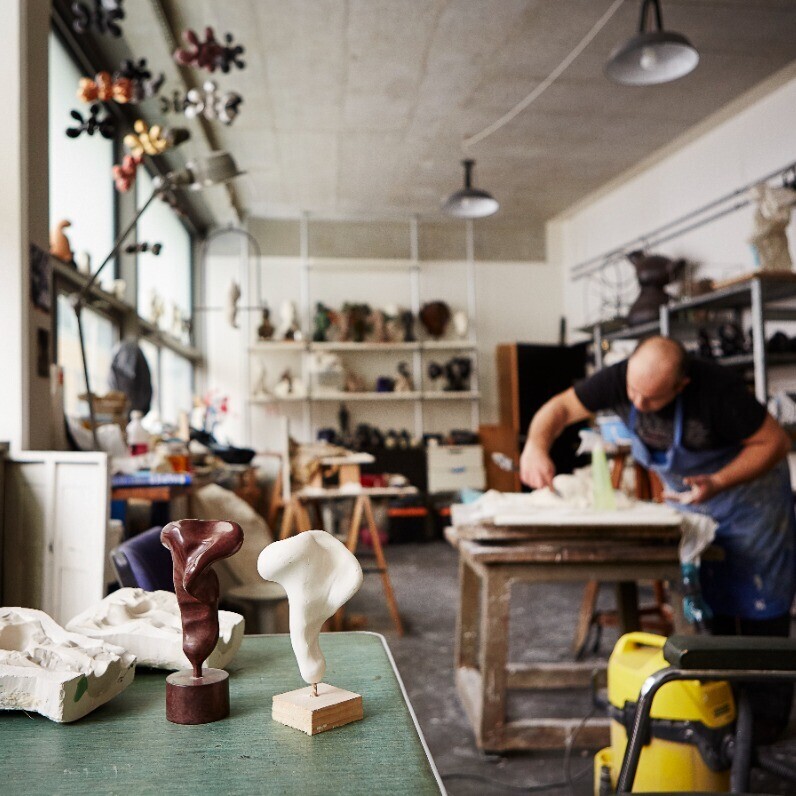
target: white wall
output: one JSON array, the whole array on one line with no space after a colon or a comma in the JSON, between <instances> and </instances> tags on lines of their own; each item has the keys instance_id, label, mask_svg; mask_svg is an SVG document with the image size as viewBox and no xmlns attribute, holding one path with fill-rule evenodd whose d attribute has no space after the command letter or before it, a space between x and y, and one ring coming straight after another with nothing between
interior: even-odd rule
<instances>
[{"instance_id":1,"label":"white wall","mask_svg":"<svg viewBox=\"0 0 796 796\"><path fill-rule=\"evenodd\" d=\"M573 265L609 250L796 160L796 70L790 67L783 85L784 73L740 100L689 135L687 140L668 147L666 155L618 185L552 221L548 226L548 259L560 269L566 313L572 327L598 319L600 311L600 295L611 295L611 288L601 288L596 280L586 279L573 283L568 272ZM754 258L747 241L751 231L753 210L750 206L668 243L655 247L655 251L700 263L698 275L721 279L753 270ZM608 282L619 278L628 283L624 298L632 301L636 294L631 267L625 265L619 274L612 270L605 275ZM789 228L791 243L795 243L796 221ZM612 316L606 306L602 317Z\"/></svg>"},{"instance_id":2,"label":"white wall","mask_svg":"<svg viewBox=\"0 0 796 796\"><path fill-rule=\"evenodd\" d=\"M478 362L481 394L481 423L498 422L498 403L495 367L495 345L515 341L553 343L558 337L562 285L558 271L544 262L499 262L477 262L476 267ZM259 370L261 355L251 355L248 364L246 350L256 339L259 313L240 313L238 330L230 328L222 311L203 312L207 345L206 387L230 396L230 420L227 427L235 442L261 447L270 443L261 434L270 413L283 412L291 419L292 434L299 436L302 425L302 404L252 407L252 438L246 438L246 381L253 385ZM409 305L409 278L405 272L374 273L351 271L346 272L312 273L310 299L313 305L318 300L337 308L345 301L364 301L376 306L394 303ZM453 310L467 307L466 266L461 262L425 261L421 263L420 284L421 302L444 298ZM232 277L244 283L240 306L256 305L254 261L250 261L252 295L247 295L245 267L237 256L211 255L206 262L204 304L213 307L222 307ZM299 258L268 258L262 259L262 297L272 309L271 321L278 325L278 307L284 298L300 303L301 270ZM352 421L363 420L387 428L414 427L411 404L368 405L351 403ZM444 431L470 427L470 412L467 403L440 403L436 406L427 403L424 416L426 430ZM411 360L411 356L357 353L351 361L367 375L391 374L400 358ZM286 366L299 373L299 355L291 352L271 353L261 359L268 372L267 380L272 385ZM314 405L314 422L336 425L337 404ZM446 351L432 356L443 362L449 355ZM425 353L424 362L433 357Z\"/></svg>"}]
</instances>

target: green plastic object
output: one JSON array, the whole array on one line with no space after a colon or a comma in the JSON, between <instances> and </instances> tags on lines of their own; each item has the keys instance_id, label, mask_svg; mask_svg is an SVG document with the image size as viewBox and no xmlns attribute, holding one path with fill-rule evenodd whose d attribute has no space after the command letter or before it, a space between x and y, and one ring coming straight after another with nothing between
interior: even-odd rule
<instances>
[{"instance_id":1,"label":"green plastic object","mask_svg":"<svg viewBox=\"0 0 796 796\"><path fill-rule=\"evenodd\" d=\"M614 492L604 448L600 445L596 445L592 452L592 468L593 504L595 509L600 510L612 511L616 508Z\"/></svg>"}]
</instances>

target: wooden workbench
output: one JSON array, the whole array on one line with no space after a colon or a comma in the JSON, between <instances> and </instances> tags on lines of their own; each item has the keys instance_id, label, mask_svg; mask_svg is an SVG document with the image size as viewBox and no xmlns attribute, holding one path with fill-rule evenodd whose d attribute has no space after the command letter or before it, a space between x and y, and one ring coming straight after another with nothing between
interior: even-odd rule
<instances>
[{"instance_id":1,"label":"wooden workbench","mask_svg":"<svg viewBox=\"0 0 796 796\"><path fill-rule=\"evenodd\" d=\"M137 671L132 685L115 699L75 724L59 725L39 716L16 712L0 713L0 779L9 787L33 796L41 794L288 794L313 795L395 793L430 794L444 792L384 638L370 633L323 634L320 641L328 662L325 681L363 695L364 720L312 737L271 720L271 696L302 685L288 636L248 636L230 667L231 716L209 725L185 726L170 724L165 717L165 671Z\"/></svg>"},{"instance_id":2,"label":"wooden workbench","mask_svg":"<svg viewBox=\"0 0 796 796\"><path fill-rule=\"evenodd\" d=\"M599 580L617 582L619 621L622 632L639 629L637 581L662 579L678 582L680 568L676 528L661 526L638 529L622 526L592 528L589 534L587 525L563 530L537 526L501 528L482 523L476 526L460 526L446 530L446 537L460 552L460 597L457 623L455 661L457 691L475 734L477 747L491 751L563 748L581 720L568 718L526 719L508 722L506 714L508 691L581 688L590 685L593 670L605 665L592 662L543 663L531 665L512 663L508 660L510 599L512 584ZM576 744L581 748L596 748L609 743L608 719L594 719L579 730ZM679 629L686 627L681 614L674 615Z\"/></svg>"}]
</instances>

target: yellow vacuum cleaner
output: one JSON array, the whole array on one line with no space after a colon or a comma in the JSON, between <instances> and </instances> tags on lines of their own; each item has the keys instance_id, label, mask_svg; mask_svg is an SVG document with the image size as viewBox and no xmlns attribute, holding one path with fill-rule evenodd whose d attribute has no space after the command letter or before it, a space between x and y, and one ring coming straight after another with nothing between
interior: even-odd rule
<instances>
[{"instance_id":1,"label":"yellow vacuum cleaner","mask_svg":"<svg viewBox=\"0 0 796 796\"><path fill-rule=\"evenodd\" d=\"M650 740L642 750L633 792L669 791L727 792L729 788L730 755L735 719L735 706L730 686L725 682L676 681L663 685L652 704ZM664 636L635 631L620 637L610 657L608 667L608 693L611 745L596 753L594 766L595 794L599 796L614 792L639 692L646 678L669 665L663 657Z\"/></svg>"}]
</instances>

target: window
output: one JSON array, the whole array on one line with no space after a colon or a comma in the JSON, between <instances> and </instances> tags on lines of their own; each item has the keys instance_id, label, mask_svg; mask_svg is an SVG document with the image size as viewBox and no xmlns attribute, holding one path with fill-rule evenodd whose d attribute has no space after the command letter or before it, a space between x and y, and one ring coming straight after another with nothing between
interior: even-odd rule
<instances>
[{"instance_id":1,"label":"window","mask_svg":"<svg viewBox=\"0 0 796 796\"><path fill-rule=\"evenodd\" d=\"M193 401L193 370L192 363L164 346L161 350L161 416L164 422L174 424L178 422L180 412L191 412Z\"/></svg>"},{"instance_id":2,"label":"window","mask_svg":"<svg viewBox=\"0 0 796 796\"><path fill-rule=\"evenodd\" d=\"M86 390L79 342L77 318L66 295L59 293L57 303L57 360L64 372L64 412L69 415L79 415L87 413L86 405L77 398ZM82 309L82 318L88 370L92 391L95 395L101 395L107 392L107 380L111 364L113 348L118 341L118 330L111 320L88 307Z\"/></svg>"},{"instance_id":3,"label":"window","mask_svg":"<svg viewBox=\"0 0 796 796\"><path fill-rule=\"evenodd\" d=\"M162 252L157 256L149 252L141 252L137 257L138 312L142 317L152 319L152 296L155 291L163 303L164 311L159 321L159 327L172 332L173 305L177 307L183 318L190 317L192 308L191 293L191 235L174 212L166 203L156 199L137 222L137 239L139 243L162 244ZM138 171L136 186L138 207L142 206L152 194L153 180L143 168ZM182 337L182 333L174 336Z\"/></svg>"},{"instance_id":4,"label":"window","mask_svg":"<svg viewBox=\"0 0 796 796\"><path fill-rule=\"evenodd\" d=\"M51 229L60 220L69 220L72 226L66 231L74 254L85 251L90 255L92 270L96 270L113 245L115 234L115 197L112 176L114 145L112 140L103 138L98 132L91 136L84 134L74 140L66 136L65 129L78 123L69 116L73 109L87 117L89 106L79 101L76 96L79 79L83 76L63 44L54 34L50 35L49 50L49 212ZM100 281L106 283L114 278L114 268L110 263L101 274Z\"/></svg>"}]
</instances>

